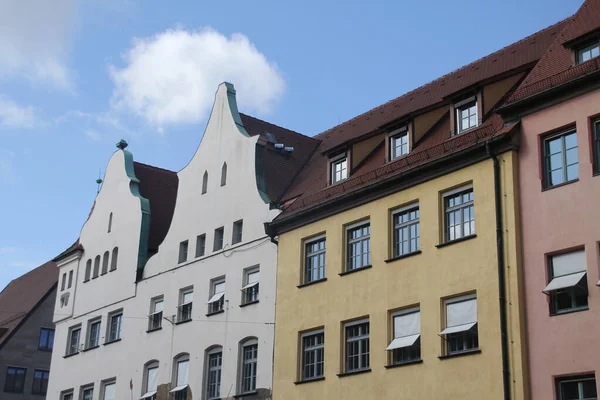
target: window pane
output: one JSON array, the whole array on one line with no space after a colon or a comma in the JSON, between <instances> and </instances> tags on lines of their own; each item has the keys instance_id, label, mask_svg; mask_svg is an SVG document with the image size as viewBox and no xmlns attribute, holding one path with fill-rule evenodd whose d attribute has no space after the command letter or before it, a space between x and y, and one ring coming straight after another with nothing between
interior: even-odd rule
<instances>
[{"instance_id":1,"label":"window pane","mask_svg":"<svg viewBox=\"0 0 600 400\"><path fill-rule=\"evenodd\" d=\"M574 164L567 167L567 180L569 181L574 180L578 178L578 164Z\"/></svg>"},{"instance_id":2,"label":"window pane","mask_svg":"<svg viewBox=\"0 0 600 400\"><path fill-rule=\"evenodd\" d=\"M592 399L597 397L597 394L596 383L595 379L590 379L582 381L582 385L583 397L585 399Z\"/></svg>"},{"instance_id":3,"label":"window pane","mask_svg":"<svg viewBox=\"0 0 600 400\"><path fill-rule=\"evenodd\" d=\"M548 141L549 150L549 154L554 154L562 152L562 142L560 137Z\"/></svg>"},{"instance_id":4,"label":"window pane","mask_svg":"<svg viewBox=\"0 0 600 400\"><path fill-rule=\"evenodd\" d=\"M578 400L580 399L579 394L579 387L578 382L574 381L570 381L572 382L562 382L561 385L561 389L562 399L560 400Z\"/></svg>"},{"instance_id":5,"label":"window pane","mask_svg":"<svg viewBox=\"0 0 600 400\"><path fill-rule=\"evenodd\" d=\"M564 176L563 169L559 169L557 170L551 171L550 178L550 185L555 185L560 184L564 182Z\"/></svg>"}]
</instances>

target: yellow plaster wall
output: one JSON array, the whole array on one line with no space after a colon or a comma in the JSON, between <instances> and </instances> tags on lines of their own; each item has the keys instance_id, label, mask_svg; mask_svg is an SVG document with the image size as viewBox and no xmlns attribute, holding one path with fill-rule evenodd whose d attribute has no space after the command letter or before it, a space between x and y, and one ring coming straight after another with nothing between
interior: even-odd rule
<instances>
[{"instance_id":1,"label":"yellow plaster wall","mask_svg":"<svg viewBox=\"0 0 600 400\"><path fill-rule=\"evenodd\" d=\"M487 160L475 165L283 234L279 238L278 276L273 396L277 400L310 399L502 399L502 379L493 177L492 160ZM526 398L523 374L522 337L520 314L519 261L516 243L515 195L513 185L513 154L505 153L501 159L503 185L511 187L504 190L505 237L507 244L508 283L510 296L509 321L511 346L512 398L518 400ZM442 298L472 292L477 292L480 354L471 355L441 360L442 340L438 334L442 328ZM387 369L388 357L385 349L389 343L389 310L419 304L421 312L421 355L423 363ZM441 193L451 188L473 182L476 238L436 249L440 242ZM417 200L420 206L421 254L388 263L389 220L390 210ZM371 372L352 376L336 377L341 371L342 322L367 315L370 320L370 358ZM369 216L371 225L371 254L372 268L339 277L344 257L344 225ZM294 384L298 379L299 332L321 327L325 330L325 380L298 385ZM326 281L299 289L303 239L324 232L327 236Z\"/></svg>"}]
</instances>

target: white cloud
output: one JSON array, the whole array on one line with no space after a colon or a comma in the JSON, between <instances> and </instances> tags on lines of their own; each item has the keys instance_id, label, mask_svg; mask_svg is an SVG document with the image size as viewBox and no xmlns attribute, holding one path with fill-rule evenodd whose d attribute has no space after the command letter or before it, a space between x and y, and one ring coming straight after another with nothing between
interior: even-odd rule
<instances>
[{"instance_id":1,"label":"white cloud","mask_svg":"<svg viewBox=\"0 0 600 400\"><path fill-rule=\"evenodd\" d=\"M100 141L102 136L96 131L92 129L88 129L84 132L85 134L91 142L96 142Z\"/></svg>"},{"instance_id":2,"label":"white cloud","mask_svg":"<svg viewBox=\"0 0 600 400\"><path fill-rule=\"evenodd\" d=\"M36 118L34 110L31 106L22 107L13 101L0 95L0 127L17 128L32 128L36 122Z\"/></svg>"},{"instance_id":3,"label":"white cloud","mask_svg":"<svg viewBox=\"0 0 600 400\"><path fill-rule=\"evenodd\" d=\"M238 100L242 108L267 113L283 93L285 83L276 66L271 62L242 34L234 34L229 38L212 29L208 28L195 32L178 29L169 30L148 38L135 39L132 47L122 56L126 66L120 69L111 65L109 68L115 87L113 94L113 106L131 111L159 129L166 125L173 124L198 122L207 116L210 110L218 84L227 80L236 86Z\"/></svg>"},{"instance_id":4,"label":"white cloud","mask_svg":"<svg viewBox=\"0 0 600 400\"><path fill-rule=\"evenodd\" d=\"M72 73L66 66L66 61L68 50L69 36L74 24L79 0L54 0L50 1L28 0L0 0L0 78L4 78L17 76L26 78L33 82L44 82L65 90L73 90Z\"/></svg>"},{"instance_id":5,"label":"white cloud","mask_svg":"<svg viewBox=\"0 0 600 400\"><path fill-rule=\"evenodd\" d=\"M13 253L17 251L17 248L8 246L4 246L6 247L0 247L0 254L4 254Z\"/></svg>"}]
</instances>

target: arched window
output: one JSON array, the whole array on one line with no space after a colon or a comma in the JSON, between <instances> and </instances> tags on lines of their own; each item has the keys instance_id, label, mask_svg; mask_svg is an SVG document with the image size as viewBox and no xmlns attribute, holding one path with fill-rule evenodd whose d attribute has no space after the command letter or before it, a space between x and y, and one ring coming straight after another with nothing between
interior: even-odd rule
<instances>
[{"instance_id":1,"label":"arched window","mask_svg":"<svg viewBox=\"0 0 600 400\"><path fill-rule=\"evenodd\" d=\"M106 251L103 256L101 274L105 274L108 272L109 258L109 253L110 252Z\"/></svg>"},{"instance_id":2,"label":"arched window","mask_svg":"<svg viewBox=\"0 0 600 400\"><path fill-rule=\"evenodd\" d=\"M257 365L258 353L258 342L257 338L247 338L240 342L239 363L239 380L240 386L238 390L238 394L242 394L254 392L256 389Z\"/></svg>"},{"instance_id":3,"label":"arched window","mask_svg":"<svg viewBox=\"0 0 600 400\"><path fill-rule=\"evenodd\" d=\"M115 247L112 252L112 256L111 263L110 271L113 271L117 269L118 253L118 247Z\"/></svg>"},{"instance_id":4,"label":"arched window","mask_svg":"<svg viewBox=\"0 0 600 400\"><path fill-rule=\"evenodd\" d=\"M205 194L207 191L208 178L208 174L206 170L203 176L202 189L202 194Z\"/></svg>"},{"instance_id":5,"label":"arched window","mask_svg":"<svg viewBox=\"0 0 600 400\"><path fill-rule=\"evenodd\" d=\"M204 389L205 393L205 399L209 400L221 398L220 394L221 376L222 361L223 355L221 346L215 345L207 349L205 353L205 366L204 379L205 385Z\"/></svg>"},{"instance_id":6,"label":"arched window","mask_svg":"<svg viewBox=\"0 0 600 400\"><path fill-rule=\"evenodd\" d=\"M173 367L172 387L175 387L170 391L173 395L175 400L185 400L187 397L188 385L189 363L189 353L183 353L175 357Z\"/></svg>"},{"instance_id":7,"label":"arched window","mask_svg":"<svg viewBox=\"0 0 600 400\"><path fill-rule=\"evenodd\" d=\"M84 282L89 280L91 275L92 260L90 259L88 259L86 263L86 266L84 278Z\"/></svg>"},{"instance_id":8,"label":"arched window","mask_svg":"<svg viewBox=\"0 0 600 400\"><path fill-rule=\"evenodd\" d=\"M110 233L112 228L112 221L113 215L112 211L109 215L108 229L108 233Z\"/></svg>"},{"instance_id":9,"label":"arched window","mask_svg":"<svg viewBox=\"0 0 600 400\"><path fill-rule=\"evenodd\" d=\"M221 176L221 186L225 186L226 185L227 175L227 166L226 162L224 162L222 167Z\"/></svg>"},{"instance_id":10,"label":"arched window","mask_svg":"<svg viewBox=\"0 0 600 400\"><path fill-rule=\"evenodd\" d=\"M152 360L145 364L144 369L144 373L142 383L142 395L141 399L152 400L156 400L157 384L158 380L159 362L156 360Z\"/></svg>"},{"instance_id":11,"label":"arched window","mask_svg":"<svg viewBox=\"0 0 600 400\"><path fill-rule=\"evenodd\" d=\"M94 262L94 266L92 278L94 278L98 277L100 268L100 257L99 255L95 258Z\"/></svg>"}]
</instances>

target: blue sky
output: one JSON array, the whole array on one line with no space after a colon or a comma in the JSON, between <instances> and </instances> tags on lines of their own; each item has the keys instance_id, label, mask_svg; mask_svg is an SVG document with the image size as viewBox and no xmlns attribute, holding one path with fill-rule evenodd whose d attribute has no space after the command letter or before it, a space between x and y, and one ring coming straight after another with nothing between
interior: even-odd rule
<instances>
[{"instance_id":1,"label":"blue sky","mask_svg":"<svg viewBox=\"0 0 600 400\"><path fill-rule=\"evenodd\" d=\"M455 2L427 0L334 2L307 0L300 2L272 1L211 1L55 0L49 3L32 0L0 0L0 289L16 277L54 257L76 240L94 199L98 174L102 173L118 139L126 139L136 160L177 171L187 164L199 143L217 84L226 79L236 86L241 111L312 136L566 17L575 12L583 0L513 0L499 1L466 0Z\"/></svg>"}]
</instances>

